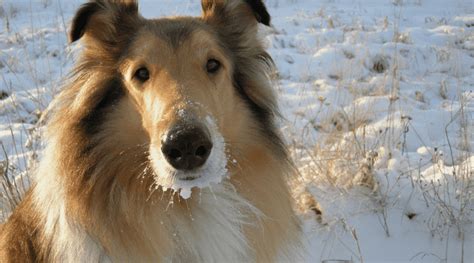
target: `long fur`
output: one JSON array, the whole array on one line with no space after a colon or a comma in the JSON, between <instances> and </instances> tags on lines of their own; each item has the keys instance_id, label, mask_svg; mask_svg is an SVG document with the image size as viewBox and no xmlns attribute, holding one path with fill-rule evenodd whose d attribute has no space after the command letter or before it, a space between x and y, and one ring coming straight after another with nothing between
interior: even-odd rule
<instances>
[{"instance_id":1,"label":"long fur","mask_svg":"<svg viewBox=\"0 0 474 263\"><path fill-rule=\"evenodd\" d=\"M139 16L137 2L129 0L94 0L81 7L74 18L70 38L72 42L82 38L84 49L67 85L51 105L48 117L47 145L30 191L0 231L0 257L3 262L154 262L158 261L197 262L271 262L279 259L296 260L300 228L292 209L292 202L286 181L287 177L294 172L285 148L273 122L278 113L276 99L269 80L274 65L257 38L257 22L269 24L270 18L262 1L246 1L202 0L203 16L199 18L182 18L147 20ZM228 177L222 183L201 189L193 188L191 199L183 199L178 192L161 188L156 182L156 173L150 157L150 147L155 147L157 135L179 117L175 108L166 105L175 105L197 113L198 119L210 115L217 119L218 132L224 138L227 158ZM137 91L127 76L128 69L133 67L133 54L144 47L167 38L163 47L171 46L174 51L161 53L161 60L170 59L170 66L181 67L171 54L193 56L196 43L212 40L223 59L225 70L219 81L230 87L225 96L215 95L226 91L210 90L216 99L181 89L176 80L168 75L155 75L168 83L169 92L156 93L153 89ZM183 101L186 97L201 101L204 106L192 107ZM188 75L196 76L189 81L197 81L199 72L192 68ZM147 94L142 101L138 98L141 93Z\"/></svg>"}]
</instances>

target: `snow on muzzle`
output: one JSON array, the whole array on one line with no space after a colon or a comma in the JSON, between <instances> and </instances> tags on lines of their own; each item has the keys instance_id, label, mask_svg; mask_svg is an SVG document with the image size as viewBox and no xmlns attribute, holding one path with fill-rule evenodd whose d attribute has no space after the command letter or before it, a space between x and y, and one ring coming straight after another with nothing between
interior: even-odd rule
<instances>
[{"instance_id":1,"label":"snow on muzzle","mask_svg":"<svg viewBox=\"0 0 474 263\"><path fill-rule=\"evenodd\" d=\"M162 134L160 146L151 144L150 157L155 174L156 187L162 187L164 191L171 189L179 193L182 197L186 199L190 197L192 188L203 188L208 187L213 183L219 183L228 175L227 166L227 158L225 152L225 144L224 139L220 133L212 117L208 116L201 120L193 118L188 118L181 120L170 126L167 131Z\"/></svg>"}]
</instances>

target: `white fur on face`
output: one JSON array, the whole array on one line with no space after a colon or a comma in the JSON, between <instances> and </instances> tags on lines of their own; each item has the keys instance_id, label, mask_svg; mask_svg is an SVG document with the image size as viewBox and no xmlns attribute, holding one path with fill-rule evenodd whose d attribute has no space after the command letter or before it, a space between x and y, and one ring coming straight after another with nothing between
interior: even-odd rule
<instances>
[{"instance_id":1,"label":"white fur on face","mask_svg":"<svg viewBox=\"0 0 474 263\"><path fill-rule=\"evenodd\" d=\"M228 176L227 163L227 157L225 151L225 142L223 137L220 133L212 117L209 116L205 118L205 124L210 131L213 148L205 164L201 167L194 171L179 171L172 167L166 160L158 146L151 144L150 155L150 160L155 173L155 177L156 187L161 187L164 191L171 189L179 193L182 198L187 199L191 197L191 188L204 188L222 182L222 180ZM185 178L197 178L193 180L185 180Z\"/></svg>"}]
</instances>

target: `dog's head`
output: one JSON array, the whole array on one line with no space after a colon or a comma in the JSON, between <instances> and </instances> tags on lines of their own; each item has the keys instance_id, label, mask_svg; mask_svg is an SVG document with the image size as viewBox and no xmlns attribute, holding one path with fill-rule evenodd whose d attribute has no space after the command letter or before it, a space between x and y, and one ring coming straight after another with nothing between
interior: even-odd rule
<instances>
[{"instance_id":1,"label":"dog's head","mask_svg":"<svg viewBox=\"0 0 474 263\"><path fill-rule=\"evenodd\" d=\"M205 186L212 182L218 182L228 175L228 168L237 156L257 141L270 147L278 146L279 141L274 131L273 118L276 108L274 96L269 83L272 62L257 37L258 23L269 25L270 17L261 0L202 0L202 17L175 17L148 20L139 15L137 2L129 0L94 0L82 6L73 20L70 38L72 42L83 39L84 49L79 70L94 70L113 76L112 89L123 89L119 94L129 102L121 104L123 115L120 121L124 135L120 142L129 146L145 142L149 147L149 160L155 174L155 182L164 188L181 189L183 197L189 195L189 190L195 186Z\"/></svg>"}]
</instances>

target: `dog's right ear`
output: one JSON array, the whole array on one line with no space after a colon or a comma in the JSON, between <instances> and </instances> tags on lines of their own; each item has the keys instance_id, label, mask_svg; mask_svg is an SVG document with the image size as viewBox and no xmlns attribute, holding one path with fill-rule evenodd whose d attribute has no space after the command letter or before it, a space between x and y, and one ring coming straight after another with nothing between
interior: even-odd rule
<instances>
[{"instance_id":1,"label":"dog's right ear","mask_svg":"<svg viewBox=\"0 0 474 263\"><path fill-rule=\"evenodd\" d=\"M89 39L112 45L126 34L133 32L134 26L140 17L136 0L93 0L88 3L82 5L73 18L71 29L69 35L69 40L71 43L80 39L84 36Z\"/></svg>"}]
</instances>

